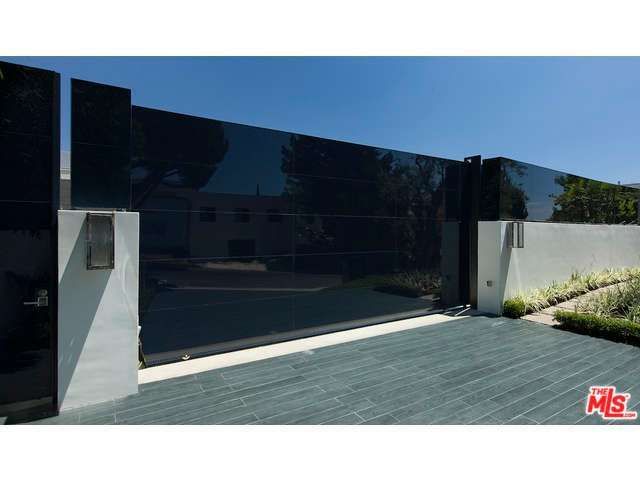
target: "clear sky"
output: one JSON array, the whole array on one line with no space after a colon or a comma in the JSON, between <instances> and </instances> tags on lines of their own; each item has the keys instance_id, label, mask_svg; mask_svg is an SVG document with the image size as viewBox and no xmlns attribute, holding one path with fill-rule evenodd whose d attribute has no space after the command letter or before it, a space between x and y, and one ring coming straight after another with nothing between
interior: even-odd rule
<instances>
[{"instance_id":1,"label":"clear sky","mask_svg":"<svg viewBox=\"0 0 640 480\"><path fill-rule=\"evenodd\" d=\"M487 157L500 155L601 180L625 183L640 182L640 58L303 58L262 58L2 57L7 61L56 70L62 74L63 149L69 149L69 78L73 77L131 88L134 104L253 125L456 159L475 154Z\"/></svg>"}]
</instances>

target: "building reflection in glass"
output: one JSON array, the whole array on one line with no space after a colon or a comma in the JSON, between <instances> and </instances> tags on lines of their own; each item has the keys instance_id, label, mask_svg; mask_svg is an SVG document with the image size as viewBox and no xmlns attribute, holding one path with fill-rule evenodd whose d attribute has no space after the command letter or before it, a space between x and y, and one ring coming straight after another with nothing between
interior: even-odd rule
<instances>
[{"instance_id":1,"label":"building reflection in glass","mask_svg":"<svg viewBox=\"0 0 640 480\"><path fill-rule=\"evenodd\" d=\"M461 162L153 110L134 106L132 196L134 208L141 212L141 315L143 347L151 362L173 361L186 353L198 355L301 335L310 329L339 329L355 323L373 323L432 311L459 302L458 249Z\"/></svg>"}]
</instances>

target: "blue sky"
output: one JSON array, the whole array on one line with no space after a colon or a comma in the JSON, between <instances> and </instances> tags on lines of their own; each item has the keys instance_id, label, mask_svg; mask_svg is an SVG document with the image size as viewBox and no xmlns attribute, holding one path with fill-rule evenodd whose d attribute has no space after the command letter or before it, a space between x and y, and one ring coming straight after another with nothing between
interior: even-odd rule
<instances>
[{"instance_id":1,"label":"blue sky","mask_svg":"<svg viewBox=\"0 0 640 480\"><path fill-rule=\"evenodd\" d=\"M441 58L277 58L55 57L3 57L7 61L56 70L62 74L63 148L69 149L69 78L73 77L131 88L134 104L230 121L457 159L476 154L488 157L500 155L589 177L613 182L640 183L640 58Z\"/></svg>"}]
</instances>

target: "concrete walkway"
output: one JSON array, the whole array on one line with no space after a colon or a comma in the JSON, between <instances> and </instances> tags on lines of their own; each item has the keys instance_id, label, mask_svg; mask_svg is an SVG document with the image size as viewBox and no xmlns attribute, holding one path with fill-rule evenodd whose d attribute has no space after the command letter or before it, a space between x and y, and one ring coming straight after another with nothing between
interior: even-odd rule
<instances>
[{"instance_id":1,"label":"concrete walkway","mask_svg":"<svg viewBox=\"0 0 640 480\"><path fill-rule=\"evenodd\" d=\"M640 408L640 348L574 334L527 321L478 316L463 318L326 347L141 385L141 392L137 395L99 405L66 412L57 417L37 422L44 424L549 424L604 423L598 416L585 416L584 403L590 385L613 385L632 394L629 407Z\"/></svg>"}]
</instances>

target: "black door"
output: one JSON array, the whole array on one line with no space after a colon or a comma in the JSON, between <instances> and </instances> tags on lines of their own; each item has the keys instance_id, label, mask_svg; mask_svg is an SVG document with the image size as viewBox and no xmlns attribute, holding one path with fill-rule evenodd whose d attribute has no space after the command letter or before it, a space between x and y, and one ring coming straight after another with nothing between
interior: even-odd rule
<instances>
[{"instance_id":1,"label":"black door","mask_svg":"<svg viewBox=\"0 0 640 480\"><path fill-rule=\"evenodd\" d=\"M0 422L12 423L55 413L57 406L56 392L57 334L57 220L59 173L59 75L54 72L0 62L0 195Z\"/></svg>"}]
</instances>

